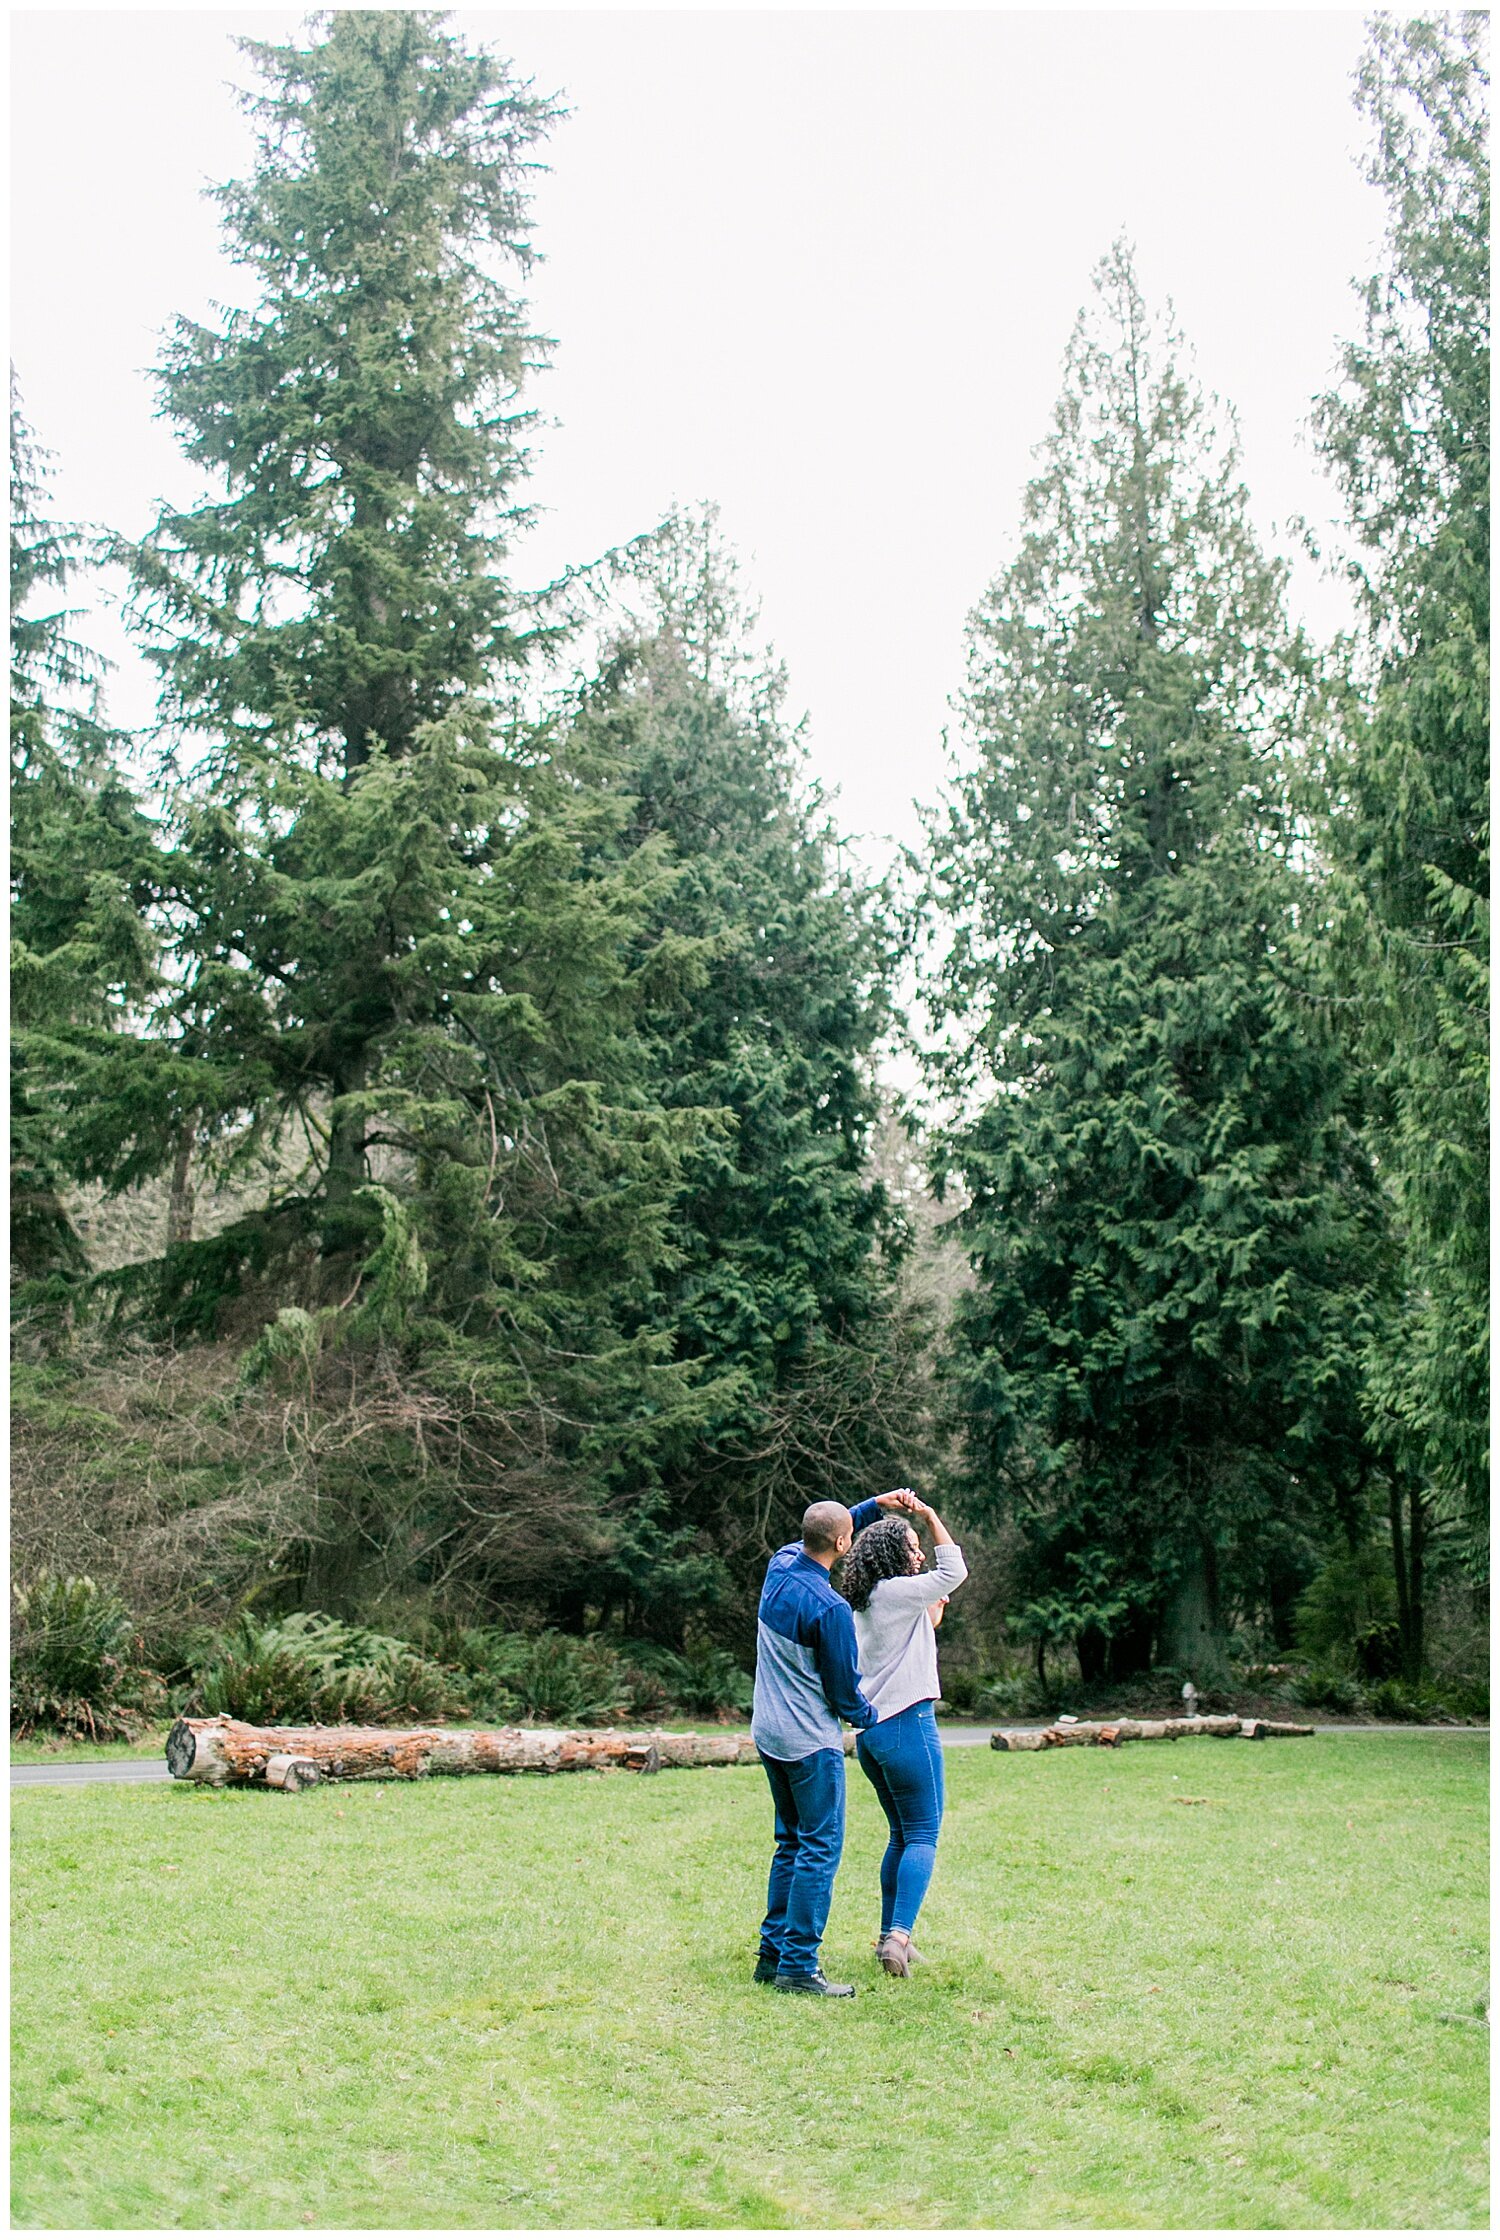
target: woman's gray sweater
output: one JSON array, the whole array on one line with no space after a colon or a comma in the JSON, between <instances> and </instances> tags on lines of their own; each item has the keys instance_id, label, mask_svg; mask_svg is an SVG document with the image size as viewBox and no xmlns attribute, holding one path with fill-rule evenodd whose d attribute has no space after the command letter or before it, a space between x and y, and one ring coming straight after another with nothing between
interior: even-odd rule
<instances>
[{"instance_id":1,"label":"woman's gray sweater","mask_svg":"<svg viewBox=\"0 0 1500 2240\"><path fill-rule=\"evenodd\" d=\"M958 1545L949 1543L935 1547L935 1570L878 1581L865 1608L853 1612L862 1692L884 1722L919 1701L936 1699L940 1695L935 1634L928 1607L951 1594L967 1576L967 1568Z\"/></svg>"}]
</instances>

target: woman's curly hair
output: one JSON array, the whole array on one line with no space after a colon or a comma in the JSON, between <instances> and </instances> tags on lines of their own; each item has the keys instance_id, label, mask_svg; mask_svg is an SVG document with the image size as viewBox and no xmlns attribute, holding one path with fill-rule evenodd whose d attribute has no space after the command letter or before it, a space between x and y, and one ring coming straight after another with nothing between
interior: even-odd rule
<instances>
[{"instance_id":1,"label":"woman's curly hair","mask_svg":"<svg viewBox=\"0 0 1500 2240\"><path fill-rule=\"evenodd\" d=\"M911 1554L908 1522L904 1516L890 1516L869 1525L856 1538L842 1568L841 1591L855 1611L867 1608L873 1588L885 1578L912 1576Z\"/></svg>"}]
</instances>

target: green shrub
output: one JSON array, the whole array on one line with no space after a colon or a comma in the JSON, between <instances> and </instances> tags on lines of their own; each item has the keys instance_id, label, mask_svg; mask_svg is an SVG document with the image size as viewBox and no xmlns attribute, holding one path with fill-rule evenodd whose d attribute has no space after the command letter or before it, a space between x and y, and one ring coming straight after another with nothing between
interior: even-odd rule
<instances>
[{"instance_id":1,"label":"green shrub","mask_svg":"<svg viewBox=\"0 0 1500 2240\"><path fill-rule=\"evenodd\" d=\"M520 1694L509 1684L521 1661L526 1637L497 1628L477 1627L454 1629L441 1622L426 1629L423 1636L432 1654L458 1670L474 1716L501 1724L516 1723L524 1714Z\"/></svg>"},{"instance_id":2,"label":"green shrub","mask_svg":"<svg viewBox=\"0 0 1500 2240\"><path fill-rule=\"evenodd\" d=\"M63 1577L43 1568L13 1589L11 1725L22 1736L44 1728L95 1738L128 1738L148 1716L165 1708L165 1693L158 1678L131 1655L135 1645L132 1619L120 1597L85 1575Z\"/></svg>"},{"instance_id":3,"label":"green shrub","mask_svg":"<svg viewBox=\"0 0 1500 2240\"><path fill-rule=\"evenodd\" d=\"M982 1683L979 1674L969 1670L945 1667L942 1676L942 1702L947 1709L966 1716L976 1715L979 1710L979 1699Z\"/></svg>"},{"instance_id":4,"label":"green shrub","mask_svg":"<svg viewBox=\"0 0 1500 2240\"><path fill-rule=\"evenodd\" d=\"M624 1664L612 1648L595 1637L572 1637L550 1629L534 1635L509 1633L497 1628L474 1628L460 1636L459 1659L472 1684L473 1704L478 1716L502 1719L522 1718L560 1725L586 1725L613 1720L629 1710L630 1690Z\"/></svg>"},{"instance_id":5,"label":"green shrub","mask_svg":"<svg viewBox=\"0 0 1500 2240\"><path fill-rule=\"evenodd\" d=\"M1294 1678L1289 1691L1295 1703L1307 1708L1322 1708L1341 1713L1355 1713L1363 1708L1365 1699L1362 1689L1346 1674L1313 1667Z\"/></svg>"},{"instance_id":6,"label":"green shrub","mask_svg":"<svg viewBox=\"0 0 1500 2240\"><path fill-rule=\"evenodd\" d=\"M1394 1722L1409 1721L1419 1722L1431 1717L1437 1707L1431 1690L1410 1688L1397 1678L1383 1678L1374 1682L1365 1692L1365 1708L1373 1718Z\"/></svg>"},{"instance_id":7,"label":"green shrub","mask_svg":"<svg viewBox=\"0 0 1500 2240\"><path fill-rule=\"evenodd\" d=\"M1367 1682L1387 1682L1395 1679L1401 1671L1402 1646L1399 1626L1393 1620L1370 1624L1355 1636L1352 1644L1353 1660L1359 1676Z\"/></svg>"},{"instance_id":8,"label":"green shrub","mask_svg":"<svg viewBox=\"0 0 1500 2240\"><path fill-rule=\"evenodd\" d=\"M1414 1687L1398 1678L1379 1681L1366 1690L1366 1706L1371 1716L1382 1720L1423 1722L1487 1717L1489 1708L1487 1686L1459 1687L1428 1681Z\"/></svg>"},{"instance_id":9,"label":"green shrub","mask_svg":"<svg viewBox=\"0 0 1500 2240\"><path fill-rule=\"evenodd\" d=\"M314 1613L299 1613L266 1624L246 1612L195 1675L189 1703L200 1712L241 1718L255 1724L300 1723L390 1723L439 1719L467 1712L455 1676L400 1641Z\"/></svg>"},{"instance_id":10,"label":"green shrub","mask_svg":"<svg viewBox=\"0 0 1500 2240\"><path fill-rule=\"evenodd\" d=\"M631 1690L633 1714L642 1718L659 1717L673 1711L695 1716L719 1717L749 1714L754 1683L728 1651L704 1645L676 1653L654 1644L625 1643L621 1649Z\"/></svg>"},{"instance_id":11,"label":"green shrub","mask_svg":"<svg viewBox=\"0 0 1500 2240\"><path fill-rule=\"evenodd\" d=\"M571 1636L552 1630L530 1636L497 1628L470 1628L444 1641L444 1651L465 1674L477 1715L505 1721L526 1719L566 1725L590 1725L624 1718L648 1724L675 1714L715 1717L748 1713L753 1683L727 1651L705 1646L678 1653L658 1644Z\"/></svg>"},{"instance_id":12,"label":"green shrub","mask_svg":"<svg viewBox=\"0 0 1500 2240\"><path fill-rule=\"evenodd\" d=\"M1395 1614L1395 1586L1389 1554L1369 1545L1351 1553L1338 1553L1326 1563L1299 1600L1293 1617L1298 1652L1321 1671L1351 1673L1358 1669L1360 1642L1369 1642L1379 1662L1379 1645Z\"/></svg>"},{"instance_id":13,"label":"green shrub","mask_svg":"<svg viewBox=\"0 0 1500 2240\"><path fill-rule=\"evenodd\" d=\"M976 1713L982 1717L1035 1720L1049 1718L1081 1698L1081 1689L1066 1676L1049 1671L1044 1685L1032 1668L984 1679L976 1685L974 1700Z\"/></svg>"},{"instance_id":14,"label":"green shrub","mask_svg":"<svg viewBox=\"0 0 1500 2240\"><path fill-rule=\"evenodd\" d=\"M524 1641L524 1653L510 1682L527 1718L560 1725L587 1725L620 1717L629 1708L629 1687L621 1660L610 1646L594 1638L571 1637L549 1629Z\"/></svg>"},{"instance_id":15,"label":"green shrub","mask_svg":"<svg viewBox=\"0 0 1500 2240\"><path fill-rule=\"evenodd\" d=\"M623 1714L630 1724L654 1725L667 1720L683 1708L669 1676L671 1653L638 1657L636 1644L624 1644L621 1650L624 1694Z\"/></svg>"}]
</instances>

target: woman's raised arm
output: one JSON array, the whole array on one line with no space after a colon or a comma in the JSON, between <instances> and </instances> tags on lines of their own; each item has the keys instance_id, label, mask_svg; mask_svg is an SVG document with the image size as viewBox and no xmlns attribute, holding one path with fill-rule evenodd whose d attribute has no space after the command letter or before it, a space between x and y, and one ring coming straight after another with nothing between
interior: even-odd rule
<instances>
[{"instance_id":1,"label":"woman's raised arm","mask_svg":"<svg viewBox=\"0 0 1500 2240\"><path fill-rule=\"evenodd\" d=\"M918 1501L917 1512L924 1517L933 1535L934 1543L938 1546L954 1544L950 1534L932 1505Z\"/></svg>"}]
</instances>

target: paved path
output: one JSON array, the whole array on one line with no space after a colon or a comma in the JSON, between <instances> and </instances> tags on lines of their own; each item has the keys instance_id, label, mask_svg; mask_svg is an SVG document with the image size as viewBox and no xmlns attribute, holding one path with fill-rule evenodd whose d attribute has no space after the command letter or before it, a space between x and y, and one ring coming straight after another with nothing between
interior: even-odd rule
<instances>
[{"instance_id":1,"label":"paved path","mask_svg":"<svg viewBox=\"0 0 1500 2240\"><path fill-rule=\"evenodd\" d=\"M35 1786L77 1786L100 1782L127 1783L163 1782L171 1779L163 1757L141 1760L118 1759L113 1761L15 1765L10 1768L11 1788ZM1314 1731L1325 1734L1354 1733L1408 1734L1423 1733L1489 1733L1488 1727L1421 1726L1410 1724L1366 1725L1318 1725ZM988 1744L993 1726L961 1726L944 1724L940 1730L946 1746L975 1746ZM1026 1731L1026 1722L1013 1722L1014 1731Z\"/></svg>"},{"instance_id":2,"label":"paved path","mask_svg":"<svg viewBox=\"0 0 1500 2240\"><path fill-rule=\"evenodd\" d=\"M11 1788L39 1785L76 1786L103 1781L133 1783L167 1781L170 1777L164 1758L92 1762L71 1761L54 1764L11 1765L10 1774Z\"/></svg>"}]
</instances>

